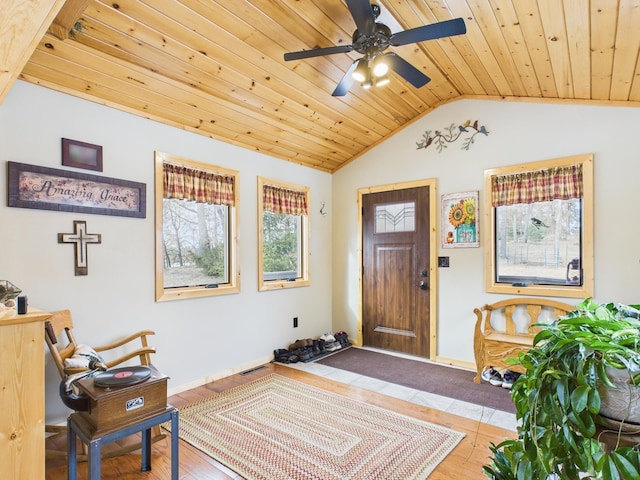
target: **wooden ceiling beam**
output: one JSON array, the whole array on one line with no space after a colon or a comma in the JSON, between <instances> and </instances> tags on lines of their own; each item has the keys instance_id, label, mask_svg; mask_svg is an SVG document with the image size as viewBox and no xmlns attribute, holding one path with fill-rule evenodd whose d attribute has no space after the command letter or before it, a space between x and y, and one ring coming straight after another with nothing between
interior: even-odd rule
<instances>
[{"instance_id":1,"label":"wooden ceiling beam","mask_svg":"<svg viewBox=\"0 0 640 480\"><path fill-rule=\"evenodd\" d=\"M0 104L2 102L16 79L26 64L45 32L64 4L66 0L34 0L27 2L23 0L3 0L2 11L0 18Z\"/></svg>"},{"instance_id":2,"label":"wooden ceiling beam","mask_svg":"<svg viewBox=\"0 0 640 480\"><path fill-rule=\"evenodd\" d=\"M66 40L69 36L71 31L74 30L76 23L89 4L93 0L67 0L64 4L50 26L47 32L61 40Z\"/></svg>"}]
</instances>

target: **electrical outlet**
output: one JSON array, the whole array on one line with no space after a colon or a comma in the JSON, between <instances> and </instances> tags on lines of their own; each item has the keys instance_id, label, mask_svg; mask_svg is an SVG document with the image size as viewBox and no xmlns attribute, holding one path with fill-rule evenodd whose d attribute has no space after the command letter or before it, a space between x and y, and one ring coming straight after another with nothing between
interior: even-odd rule
<instances>
[{"instance_id":1,"label":"electrical outlet","mask_svg":"<svg viewBox=\"0 0 640 480\"><path fill-rule=\"evenodd\" d=\"M296 328L298 327L298 317L293 317L293 327Z\"/></svg>"}]
</instances>

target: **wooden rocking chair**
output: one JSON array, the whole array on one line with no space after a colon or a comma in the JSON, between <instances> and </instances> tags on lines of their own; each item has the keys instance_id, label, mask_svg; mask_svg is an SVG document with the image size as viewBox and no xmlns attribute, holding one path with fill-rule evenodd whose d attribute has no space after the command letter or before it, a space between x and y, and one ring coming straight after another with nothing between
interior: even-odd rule
<instances>
[{"instance_id":1,"label":"wooden rocking chair","mask_svg":"<svg viewBox=\"0 0 640 480\"><path fill-rule=\"evenodd\" d=\"M67 376L80 373L89 370L89 366L72 366L67 360L72 358L77 349L83 345L77 343L73 334L73 325L70 310L62 310L52 313L45 323L45 339L52 357L61 377L62 382ZM143 330L110 344L91 348L101 356L102 352L106 352L123 347L127 347L132 342L139 340L140 346L114 359L105 360L104 364L107 368L111 368L138 357L141 365L151 365L151 354L156 352L155 348L149 346L147 337L156 333L150 330ZM103 458L117 456L134 451L142 447L140 441L104 451ZM152 428L152 443L166 437L158 425ZM46 432L55 434L66 433L66 426L45 426ZM66 456L66 451L46 450L47 458ZM86 455L80 455L79 459L86 459ZM62 337L65 341L58 343Z\"/></svg>"}]
</instances>

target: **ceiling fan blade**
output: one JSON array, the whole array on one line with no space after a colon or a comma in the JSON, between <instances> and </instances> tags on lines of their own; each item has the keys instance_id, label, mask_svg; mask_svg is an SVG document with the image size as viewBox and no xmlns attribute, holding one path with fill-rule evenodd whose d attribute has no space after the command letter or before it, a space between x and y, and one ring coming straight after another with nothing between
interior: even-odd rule
<instances>
[{"instance_id":1,"label":"ceiling fan blade","mask_svg":"<svg viewBox=\"0 0 640 480\"><path fill-rule=\"evenodd\" d=\"M352 74L357 66L359 60L355 60L344 75L332 94L332 96L344 96L350 89L354 81Z\"/></svg>"},{"instance_id":2,"label":"ceiling fan blade","mask_svg":"<svg viewBox=\"0 0 640 480\"><path fill-rule=\"evenodd\" d=\"M284 54L284 60L287 61L295 60L340 53L347 53L353 50L353 45L344 45L342 46L337 46L307 50L300 51L296 52L289 52Z\"/></svg>"},{"instance_id":3,"label":"ceiling fan blade","mask_svg":"<svg viewBox=\"0 0 640 480\"><path fill-rule=\"evenodd\" d=\"M458 35L466 33L466 26L462 18L453 19L398 32L390 36L390 45L394 46L398 46L446 37Z\"/></svg>"},{"instance_id":4,"label":"ceiling fan blade","mask_svg":"<svg viewBox=\"0 0 640 480\"><path fill-rule=\"evenodd\" d=\"M375 33L375 19L370 0L346 0L347 5L355 22L357 28L360 35L369 35Z\"/></svg>"},{"instance_id":5,"label":"ceiling fan blade","mask_svg":"<svg viewBox=\"0 0 640 480\"><path fill-rule=\"evenodd\" d=\"M431 79L415 67L401 57L394 53L389 53L385 55L385 60L388 65L392 69L415 87L419 88L428 83Z\"/></svg>"}]
</instances>

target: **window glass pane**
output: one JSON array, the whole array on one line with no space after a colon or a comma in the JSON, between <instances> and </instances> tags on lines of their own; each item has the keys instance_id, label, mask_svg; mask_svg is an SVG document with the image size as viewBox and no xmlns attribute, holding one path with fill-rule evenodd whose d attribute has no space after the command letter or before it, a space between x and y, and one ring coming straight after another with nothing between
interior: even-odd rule
<instances>
[{"instance_id":1,"label":"window glass pane","mask_svg":"<svg viewBox=\"0 0 640 480\"><path fill-rule=\"evenodd\" d=\"M264 281L297 279L302 277L302 216L290 215L264 211L263 216L263 275Z\"/></svg>"},{"instance_id":2,"label":"window glass pane","mask_svg":"<svg viewBox=\"0 0 640 480\"><path fill-rule=\"evenodd\" d=\"M393 204L379 205L375 206L375 233L411 232L415 230L415 206L414 202Z\"/></svg>"},{"instance_id":3,"label":"window glass pane","mask_svg":"<svg viewBox=\"0 0 640 480\"><path fill-rule=\"evenodd\" d=\"M503 206L495 208L495 236L496 282L501 283L523 285L535 284L540 285L582 285L581 265L582 237L581 232L582 218L581 209L582 203L581 199L572 199Z\"/></svg>"},{"instance_id":4,"label":"window glass pane","mask_svg":"<svg viewBox=\"0 0 640 480\"><path fill-rule=\"evenodd\" d=\"M229 260L228 256L229 222L229 207L176 199L163 199L163 234L164 256L164 287L169 288L225 284L229 283Z\"/></svg>"}]
</instances>

